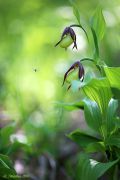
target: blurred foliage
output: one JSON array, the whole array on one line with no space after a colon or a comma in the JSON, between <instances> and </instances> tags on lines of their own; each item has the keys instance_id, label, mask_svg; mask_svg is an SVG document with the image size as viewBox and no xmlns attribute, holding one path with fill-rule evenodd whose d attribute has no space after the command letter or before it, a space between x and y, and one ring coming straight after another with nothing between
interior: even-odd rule
<instances>
[{"instance_id":1,"label":"blurred foliage","mask_svg":"<svg viewBox=\"0 0 120 180\"><path fill-rule=\"evenodd\" d=\"M72 24L77 23L72 11L72 9L68 0L52 0L54 1L46 0L20 0L22 1L14 0L0 0L0 79L0 124L1 128L11 122L15 121L15 125L11 124L12 128L6 127L8 130L1 130L1 136L5 136L5 141L2 149L0 149L2 153L6 154L11 152L11 145L14 142L16 144L15 149L13 147L13 152L17 150L21 147L20 142L23 148L25 147L24 151L31 154L39 154L47 150L56 155L58 152L58 146L57 141L60 136L62 131L71 128L70 123L72 119L71 115L65 113L62 107L56 107L54 101L64 101L69 102L81 99L82 93L78 92L74 94L72 91L67 92L66 88L62 87L63 75L66 70L73 61L81 59L84 56L91 56L93 43L90 44L88 49L88 43L84 33L80 30L76 28L78 48L79 51L74 50L73 53L71 47L66 51L59 47L53 47L59 39L61 33L66 26ZM101 52L102 56L108 65L114 65L112 66L120 65L119 61L120 53L119 46L120 48L120 0L107 0L105 1L101 0L81 1L77 0L76 2L80 11L81 17L81 22L88 32L90 31L86 23L89 17L93 15L95 8L99 6L103 9L103 13L107 24L107 28L104 39L102 40L101 47ZM88 71L88 64L86 64L86 71ZM15 140L19 141L23 139L17 144ZM11 143L9 141L12 137Z\"/></svg>"}]
</instances>

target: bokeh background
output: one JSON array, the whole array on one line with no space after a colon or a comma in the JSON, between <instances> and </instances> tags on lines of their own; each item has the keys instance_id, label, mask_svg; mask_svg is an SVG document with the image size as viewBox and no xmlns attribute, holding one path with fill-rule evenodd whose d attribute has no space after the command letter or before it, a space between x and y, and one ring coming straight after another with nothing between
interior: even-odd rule
<instances>
[{"instance_id":1,"label":"bokeh background","mask_svg":"<svg viewBox=\"0 0 120 180\"><path fill-rule=\"evenodd\" d=\"M43 0L45 1L39 0L0 0L0 124L1 129L10 123L15 123L14 127L14 131L10 134L9 139L11 143L16 140L22 143L24 143L13 151L7 152L11 157L13 159L15 168L18 174L28 174L37 179L47 176L45 171L48 161L53 162L51 166L54 170L56 162L61 165L63 160L71 154L73 155L77 148L74 144L65 137L65 134L76 128L85 127L83 113L78 111L68 112L61 107L56 105L56 102L68 102L79 101L83 95L81 91L73 92L71 90L67 91L67 86L62 87L62 83L64 74L70 65L74 63L75 61L85 57L92 57L93 49L93 43L88 43L84 34L79 28L74 28L77 35L78 52L70 47L67 51L59 47L54 47L60 38L62 32L66 26L77 23L76 19L73 14L72 8L68 0ZM109 66L120 66L120 0L100 0L82 1L78 0L76 2L80 12L82 24L90 34L88 25L90 17L98 6L102 8L106 23L106 31L105 36L100 45L101 57ZM62 165L58 176L64 177L69 179L65 170ZM56 176L55 173L53 173L54 180ZM59 163L59 158L61 158Z\"/></svg>"}]
</instances>

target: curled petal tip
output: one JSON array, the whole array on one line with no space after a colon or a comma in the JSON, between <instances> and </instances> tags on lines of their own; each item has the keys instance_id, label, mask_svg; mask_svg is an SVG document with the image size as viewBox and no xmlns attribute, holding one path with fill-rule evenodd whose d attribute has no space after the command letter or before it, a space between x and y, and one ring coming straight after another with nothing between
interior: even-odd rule
<instances>
[{"instance_id":1,"label":"curled petal tip","mask_svg":"<svg viewBox=\"0 0 120 180\"><path fill-rule=\"evenodd\" d=\"M61 40L59 41L54 45L56 47L59 43L60 45Z\"/></svg>"},{"instance_id":2,"label":"curled petal tip","mask_svg":"<svg viewBox=\"0 0 120 180\"><path fill-rule=\"evenodd\" d=\"M71 88L71 84L70 84L67 89L67 91Z\"/></svg>"}]
</instances>

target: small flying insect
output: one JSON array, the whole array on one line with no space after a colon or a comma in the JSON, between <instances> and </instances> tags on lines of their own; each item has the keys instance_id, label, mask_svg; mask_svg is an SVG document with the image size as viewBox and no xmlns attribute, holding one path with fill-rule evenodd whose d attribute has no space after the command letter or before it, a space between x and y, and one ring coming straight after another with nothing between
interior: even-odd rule
<instances>
[{"instance_id":1,"label":"small flying insect","mask_svg":"<svg viewBox=\"0 0 120 180\"><path fill-rule=\"evenodd\" d=\"M39 70L36 68L34 68L33 71L36 72Z\"/></svg>"}]
</instances>

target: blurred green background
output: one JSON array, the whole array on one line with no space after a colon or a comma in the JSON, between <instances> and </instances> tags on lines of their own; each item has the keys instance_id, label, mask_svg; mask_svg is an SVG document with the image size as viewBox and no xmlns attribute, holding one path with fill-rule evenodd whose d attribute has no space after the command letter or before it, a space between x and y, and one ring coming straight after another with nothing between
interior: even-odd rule
<instances>
[{"instance_id":1,"label":"blurred green background","mask_svg":"<svg viewBox=\"0 0 120 180\"><path fill-rule=\"evenodd\" d=\"M45 151L48 151L56 155L61 143L60 138L72 128L75 126L79 127L79 118L83 119L82 114L77 112L73 113L69 113L59 107L54 106L56 101L65 102L70 102L79 100L82 96L80 91L75 93L71 91L67 91L67 86L62 87L62 83L64 74L70 65L74 63L74 61L86 57L91 57L93 50L93 45L91 42L89 45L84 34L79 28L74 28L77 35L78 51L72 51L71 47L66 51L58 46L55 48L54 46L60 38L62 32L66 26L77 23L72 11L69 1L59 0L19 0L0 0L0 122L2 127L12 121L17 123L15 130L13 134L22 134L22 139L18 135L18 140L31 146L29 152L38 154ZM101 58L110 66L115 66L120 65L120 16L120 0L97 0L86 1L88 0L80 1L76 1L76 2L81 14L81 21L83 25L89 32L88 25L89 19L97 6L102 7L106 23L106 31L105 36L100 45L101 51Z\"/></svg>"}]
</instances>

